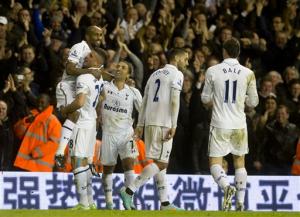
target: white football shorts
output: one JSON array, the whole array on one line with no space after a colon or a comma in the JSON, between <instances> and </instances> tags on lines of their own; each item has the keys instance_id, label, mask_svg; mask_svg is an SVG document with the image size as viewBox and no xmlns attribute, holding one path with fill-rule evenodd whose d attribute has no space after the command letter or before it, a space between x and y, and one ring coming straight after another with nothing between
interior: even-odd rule
<instances>
[{"instance_id":1,"label":"white football shorts","mask_svg":"<svg viewBox=\"0 0 300 217\"><path fill-rule=\"evenodd\" d=\"M76 83L74 82L70 82L62 81L58 83L56 88L56 92L57 108L60 108L61 106L65 106L69 104L75 99L76 95Z\"/></svg>"},{"instance_id":2,"label":"white football shorts","mask_svg":"<svg viewBox=\"0 0 300 217\"><path fill-rule=\"evenodd\" d=\"M96 141L96 133L97 135L96 128L96 124L94 127L90 128L79 128L75 127L73 131L73 133L70 140L68 144L69 144L70 156L74 156L76 157L83 158L88 157L86 158L91 158L94 156L94 152Z\"/></svg>"},{"instance_id":3,"label":"white football shorts","mask_svg":"<svg viewBox=\"0 0 300 217\"><path fill-rule=\"evenodd\" d=\"M135 142L132 137L132 132L129 133L124 135L125 134L108 134L104 132L103 131L102 140L101 151L101 155L100 159L102 164L108 166L112 166L117 164L117 158L119 154L120 156L121 161L122 160L126 158L131 158L135 159L139 154L138 153L137 146Z\"/></svg>"},{"instance_id":4,"label":"white football shorts","mask_svg":"<svg viewBox=\"0 0 300 217\"><path fill-rule=\"evenodd\" d=\"M209 140L208 149L208 153L209 157L222 157L227 155L230 153L234 155L241 156L242 156L248 153L248 139L247 128L239 129L225 129L217 128L213 126L210 126Z\"/></svg>"},{"instance_id":5,"label":"white football shorts","mask_svg":"<svg viewBox=\"0 0 300 217\"><path fill-rule=\"evenodd\" d=\"M169 141L164 142L163 139L166 138L168 132L170 128L157 126L146 126L144 132L145 136L146 156L147 158L156 160L164 163L168 163L172 148L173 139L167 140Z\"/></svg>"}]
</instances>

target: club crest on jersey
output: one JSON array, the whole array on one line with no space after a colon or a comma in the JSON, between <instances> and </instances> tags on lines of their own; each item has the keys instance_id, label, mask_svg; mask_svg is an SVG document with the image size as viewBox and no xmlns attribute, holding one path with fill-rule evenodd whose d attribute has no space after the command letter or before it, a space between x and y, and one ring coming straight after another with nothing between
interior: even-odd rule
<instances>
[{"instance_id":1,"label":"club crest on jersey","mask_svg":"<svg viewBox=\"0 0 300 217\"><path fill-rule=\"evenodd\" d=\"M70 56L77 57L78 57L77 51L75 49L74 52L71 53Z\"/></svg>"},{"instance_id":2,"label":"club crest on jersey","mask_svg":"<svg viewBox=\"0 0 300 217\"><path fill-rule=\"evenodd\" d=\"M177 83L180 87L182 84L182 80L178 80Z\"/></svg>"},{"instance_id":3,"label":"club crest on jersey","mask_svg":"<svg viewBox=\"0 0 300 217\"><path fill-rule=\"evenodd\" d=\"M120 107L121 104L120 101L116 100L113 101L114 106L119 107Z\"/></svg>"},{"instance_id":4,"label":"club crest on jersey","mask_svg":"<svg viewBox=\"0 0 300 217\"><path fill-rule=\"evenodd\" d=\"M76 84L76 88L79 88L77 89L82 88L83 88L83 84L79 82Z\"/></svg>"}]
</instances>

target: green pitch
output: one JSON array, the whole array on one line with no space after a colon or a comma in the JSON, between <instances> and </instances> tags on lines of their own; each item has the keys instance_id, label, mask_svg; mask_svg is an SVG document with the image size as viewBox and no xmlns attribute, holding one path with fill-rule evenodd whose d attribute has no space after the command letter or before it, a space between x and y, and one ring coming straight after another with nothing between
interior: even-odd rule
<instances>
[{"instance_id":1,"label":"green pitch","mask_svg":"<svg viewBox=\"0 0 300 217\"><path fill-rule=\"evenodd\" d=\"M233 212L235 211L228 212L206 211L106 211L100 210L94 211L81 211L59 210L7 210L3 211L0 211L0 217L151 217L186 217L222 217L291 217L300 217L300 212Z\"/></svg>"}]
</instances>

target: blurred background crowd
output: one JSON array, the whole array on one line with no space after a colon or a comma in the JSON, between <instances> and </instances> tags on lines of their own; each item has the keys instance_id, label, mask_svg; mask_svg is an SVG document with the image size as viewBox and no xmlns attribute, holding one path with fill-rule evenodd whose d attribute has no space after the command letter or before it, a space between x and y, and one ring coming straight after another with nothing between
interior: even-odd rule
<instances>
[{"instance_id":1,"label":"blurred background crowd","mask_svg":"<svg viewBox=\"0 0 300 217\"><path fill-rule=\"evenodd\" d=\"M300 2L296 0L132 0L9 0L0 2L0 170L15 170L13 163L22 140L16 134L14 126L17 121L28 116L31 110L35 108L42 111L50 104L55 105L55 88L60 79L65 66L64 64L71 46L83 40L86 27L96 25L105 29L105 35L101 47L101 55L107 71L114 70L117 63L121 60L129 61L134 67L130 82L142 92L151 73L166 64L166 55L171 48L183 48L189 53L190 63L188 69L183 70L184 78L177 132L175 138L168 173L185 174L209 174L207 149L210 115L211 111L202 105L200 97L207 68L222 61L222 43L232 37L238 38L241 44L240 63L252 69L256 76L260 102L256 108L246 108L250 152L246 158L248 174L287 175L291 173L291 166L295 157L300 125L300 82L299 78L300 56L300 15L299 10ZM223 165L232 173L232 167L225 160ZM46 93L50 98L41 94Z\"/></svg>"}]
</instances>

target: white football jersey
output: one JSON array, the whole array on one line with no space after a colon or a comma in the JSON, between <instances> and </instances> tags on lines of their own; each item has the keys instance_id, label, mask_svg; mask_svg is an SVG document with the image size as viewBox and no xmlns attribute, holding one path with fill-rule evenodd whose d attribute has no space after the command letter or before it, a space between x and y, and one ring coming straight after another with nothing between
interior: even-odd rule
<instances>
[{"instance_id":1,"label":"white football jersey","mask_svg":"<svg viewBox=\"0 0 300 217\"><path fill-rule=\"evenodd\" d=\"M110 82L105 82L103 88L105 94L105 98L102 102L102 108L101 112L102 120L102 129L104 133L111 134L127 134L129 130L133 132L133 126L132 128L133 123L132 114L134 106L139 112L142 101L142 97L140 93L136 88L130 87L127 84L121 91L114 85L113 81Z\"/></svg>"},{"instance_id":2,"label":"white football jersey","mask_svg":"<svg viewBox=\"0 0 300 217\"><path fill-rule=\"evenodd\" d=\"M246 117L244 111L245 101L248 106L255 107L258 103L258 96L256 86L255 74L249 69L239 64L238 59L228 58L221 63L207 69L204 88L201 96L203 103L213 102L213 109L211 122L211 126L227 129L241 129L246 127Z\"/></svg>"},{"instance_id":3,"label":"white football jersey","mask_svg":"<svg viewBox=\"0 0 300 217\"><path fill-rule=\"evenodd\" d=\"M86 100L84 105L78 110L80 114L79 118L76 124L77 128L88 128L94 125L91 123L95 123L97 118L96 107L98 103L98 99L100 94L100 92L103 86L103 82L102 78L98 81L93 75L89 74L84 74L79 76L78 75L76 82L76 95L80 94L81 93L86 94Z\"/></svg>"},{"instance_id":4,"label":"white football jersey","mask_svg":"<svg viewBox=\"0 0 300 217\"><path fill-rule=\"evenodd\" d=\"M71 47L68 58L68 61L75 63L77 68L82 68L84 61L84 60L86 57L91 51L91 50L86 41L81 41L81 42L76 44ZM76 76L70 75L67 74L65 70L63 73L62 80L65 81L75 82L76 80Z\"/></svg>"},{"instance_id":5,"label":"white football jersey","mask_svg":"<svg viewBox=\"0 0 300 217\"><path fill-rule=\"evenodd\" d=\"M172 127L171 118L171 89L174 88L181 91L183 83L183 76L182 72L177 69L174 65L167 64L162 68L152 73L152 74L148 80L145 90L145 94L147 94L147 101L145 101L146 105L142 105L145 107L145 120L140 120L143 121L145 126L159 126L171 128Z\"/></svg>"}]
</instances>

